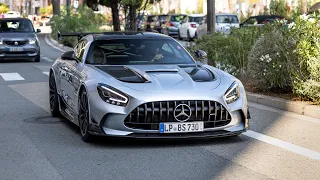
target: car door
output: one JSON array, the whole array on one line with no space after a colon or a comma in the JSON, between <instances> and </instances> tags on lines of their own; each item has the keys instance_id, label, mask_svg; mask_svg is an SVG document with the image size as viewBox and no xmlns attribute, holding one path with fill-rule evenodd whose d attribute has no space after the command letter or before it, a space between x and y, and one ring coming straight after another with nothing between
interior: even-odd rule
<instances>
[{"instance_id":1,"label":"car door","mask_svg":"<svg viewBox=\"0 0 320 180\"><path fill-rule=\"evenodd\" d=\"M61 80L61 90L63 99L68 108L71 112L69 112L70 116L74 114L75 100L76 94L79 87L81 76L81 75L77 69L78 66L81 65L82 58L84 53L85 47L87 43L86 40L82 40L75 46L74 51L75 60L65 60L62 66L60 66L60 71L64 73L65 75Z\"/></svg>"},{"instance_id":2,"label":"car door","mask_svg":"<svg viewBox=\"0 0 320 180\"><path fill-rule=\"evenodd\" d=\"M245 21L242 25L242 27L258 26L256 25L258 25L258 21L256 17L251 17Z\"/></svg>"},{"instance_id":3,"label":"car door","mask_svg":"<svg viewBox=\"0 0 320 180\"><path fill-rule=\"evenodd\" d=\"M187 38L188 23L189 25L188 21L189 17L185 17L187 18L184 18L181 26L181 36L185 38L186 36Z\"/></svg>"}]
</instances>

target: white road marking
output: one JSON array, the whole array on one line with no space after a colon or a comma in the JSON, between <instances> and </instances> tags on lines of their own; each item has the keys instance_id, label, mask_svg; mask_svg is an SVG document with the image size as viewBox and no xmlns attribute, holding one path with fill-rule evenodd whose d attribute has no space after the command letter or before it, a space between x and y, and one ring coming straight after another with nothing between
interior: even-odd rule
<instances>
[{"instance_id":1,"label":"white road marking","mask_svg":"<svg viewBox=\"0 0 320 180\"><path fill-rule=\"evenodd\" d=\"M49 76L49 72L43 72L43 74L44 74L48 76Z\"/></svg>"},{"instance_id":2,"label":"white road marking","mask_svg":"<svg viewBox=\"0 0 320 180\"><path fill-rule=\"evenodd\" d=\"M249 130L246 132L242 134L244 135L264 142L278 147L284 149L301 155L312 159L315 160L320 160L320 153L304 148L303 147L292 144L278 139L265 135Z\"/></svg>"},{"instance_id":3,"label":"white road marking","mask_svg":"<svg viewBox=\"0 0 320 180\"><path fill-rule=\"evenodd\" d=\"M50 58L46 57L40 57L43 59L50 62L53 62L54 60Z\"/></svg>"},{"instance_id":4,"label":"white road marking","mask_svg":"<svg viewBox=\"0 0 320 180\"><path fill-rule=\"evenodd\" d=\"M57 47L51 43L47 35L45 37L45 42L50 46L53 48L58 50L62 52L66 52L66 51L58 47Z\"/></svg>"},{"instance_id":5,"label":"white road marking","mask_svg":"<svg viewBox=\"0 0 320 180\"><path fill-rule=\"evenodd\" d=\"M18 74L20 73L0 73L0 77L1 75L2 77L5 81L13 81L22 80L26 80L21 76Z\"/></svg>"}]
</instances>

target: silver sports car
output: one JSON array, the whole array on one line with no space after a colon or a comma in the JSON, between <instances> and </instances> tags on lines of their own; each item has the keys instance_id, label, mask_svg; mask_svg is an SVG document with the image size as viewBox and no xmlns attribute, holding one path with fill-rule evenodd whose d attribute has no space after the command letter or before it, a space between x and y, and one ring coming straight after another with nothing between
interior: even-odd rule
<instances>
[{"instance_id":1,"label":"silver sports car","mask_svg":"<svg viewBox=\"0 0 320 180\"><path fill-rule=\"evenodd\" d=\"M82 139L86 142L90 141L95 135L118 137L150 138L188 138L232 136L238 135L248 129L250 119L245 90L241 82L234 77L218 69L203 63L206 59L206 52L199 50L195 52L196 60L174 39L168 36L149 32L111 32L107 33L58 33L58 37L69 36L77 36L79 40L73 51L66 52L54 62L50 70L49 84L50 92L50 108L53 116L62 115L80 127Z\"/></svg>"}]
</instances>

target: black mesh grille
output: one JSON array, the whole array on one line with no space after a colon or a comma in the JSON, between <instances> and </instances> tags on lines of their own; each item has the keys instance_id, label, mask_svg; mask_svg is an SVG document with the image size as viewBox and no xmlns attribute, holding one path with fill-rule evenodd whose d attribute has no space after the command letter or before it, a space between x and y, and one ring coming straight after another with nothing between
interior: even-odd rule
<instances>
[{"instance_id":1,"label":"black mesh grille","mask_svg":"<svg viewBox=\"0 0 320 180\"><path fill-rule=\"evenodd\" d=\"M159 130L159 123L166 122L180 122L175 119L174 115L174 111L177 106L181 104L185 104L189 106L191 110L191 114L190 118L185 122L204 121L204 128L211 128L225 126L231 122L231 117L229 113L220 103L213 101L162 101L160 102L151 102L143 104L138 107L129 114L126 118L124 122L125 126L136 129L151 130ZM188 115L189 109L185 109Z\"/></svg>"},{"instance_id":2,"label":"black mesh grille","mask_svg":"<svg viewBox=\"0 0 320 180\"><path fill-rule=\"evenodd\" d=\"M8 41L4 41L5 44L13 46L19 46L24 45L29 41ZM16 42L18 43L16 44L15 42Z\"/></svg>"}]
</instances>

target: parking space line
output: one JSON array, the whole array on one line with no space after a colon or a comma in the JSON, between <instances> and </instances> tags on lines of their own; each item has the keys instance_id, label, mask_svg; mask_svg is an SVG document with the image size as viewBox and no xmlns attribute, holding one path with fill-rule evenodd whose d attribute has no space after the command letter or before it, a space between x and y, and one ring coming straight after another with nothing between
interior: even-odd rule
<instances>
[{"instance_id":1,"label":"parking space line","mask_svg":"<svg viewBox=\"0 0 320 180\"><path fill-rule=\"evenodd\" d=\"M2 77L5 81L11 81L26 80L18 73L0 73L0 77L1 75Z\"/></svg>"},{"instance_id":2,"label":"parking space line","mask_svg":"<svg viewBox=\"0 0 320 180\"><path fill-rule=\"evenodd\" d=\"M43 74L44 74L48 76L49 76L49 72L43 72Z\"/></svg>"},{"instance_id":3,"label":"parking space line","mask_svg":"<svg viewBox=\"0 0 320 180\"><path fill-rule=\"evenodd\" d=\"M49 62L53 62L54 60L50 58L46 57L40 57L43 59Z\"/></svg>"},{"instance_id":4,"label":"parking space line","mask_svg":"<svg viewBox=\"0 0 320 180\"><path fill-rule=\"evenodd\" d=\"M273 145L286 150L299 154L306 157L310 158L314 160L320 160L320 153L304 148L303 147L292 144L278 139L265 135L249 130L246 132L242 134L266 143Z\"/></svg>"}]
</instances>

